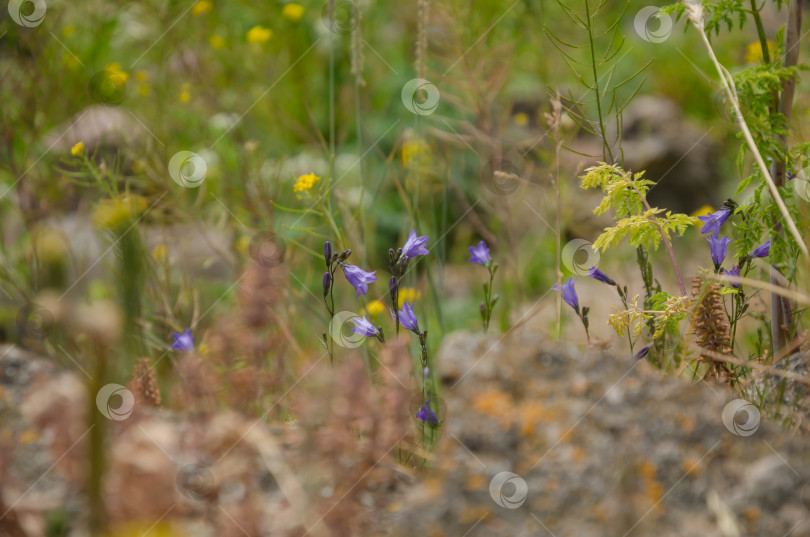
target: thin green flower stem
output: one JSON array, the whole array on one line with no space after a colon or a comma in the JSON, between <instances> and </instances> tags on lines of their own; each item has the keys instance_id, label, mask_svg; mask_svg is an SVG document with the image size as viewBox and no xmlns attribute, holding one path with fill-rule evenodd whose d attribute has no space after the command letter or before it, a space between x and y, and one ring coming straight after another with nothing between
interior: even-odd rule
<instances>
[{"instance_id":1,"label":"thin green flower stem","mask_svg":"<svg viewBox=\"0 0 810 537\"><path fill-rule=\"evenodd\" d=\"M810 254L786 206L753 138L742 114L733 79L731 75L720 63L705 33L702 22L696 26L707 49L709 55L721 79L725 91L734 109L739 126L755 160L769 188L771 194L781 213L790 232L803 254L806 261L810 263Z\"/></svg>"},{"instance_id":2,"label":"thin green flower stem","mask_svg":"<svg viewBox=\"0 0 810 537\"><path fill-rule=\"evenodd\" d=\"M755 23L763 57L763 61L766 65L771 63L770 52L767 43L767 38L761 18L760 13L761 8L756 7L756 0L750 0L751 9L751 13Z\"/></svg>"},{"instance_id":3,"label":"thin green flower stem","mask_svg":"<svg viewBox=\"0 0 810 537\"><path fill-rule=\"evenodd\" d=\"M492 291L494 277L494 273L492 267L492 261L487 266L490 275L487 295L485 296L486 304L486 317L484 323L484 333L487 333L490 322L493 306L492 308Z\"/></svg>"},{"instance_id":4,"label":"thin green flower stem","mask_svg":"<svg viewBox=\"0 0 810 537\"><path fill-rule=\"evenodd\" d=\"M628 306L626 297L624 292L620 286L617 283L615 286L622 303L626 312L628 310ZM634 356L634 344L629 327L628 326L627 332L628 344L629 342L631 356Z\"/></svg>"},{"instance_id":5,"label":"thin green flower stem","mask_svg":"<svg viewBox=\"0 0 810 537\"><path fill-rule=\"evenodd\" d=\"M658 221L657 217L653 216L654 217L650 220L656 227L663 240L666 249L669 256L675 272L678 285L682 296L686 296L686 292L682 276L669 239ZM652 210L652 208L636 186L631 182L632 187L636 192L647 210L648 211Z\"/></svg>"},{"instance_id":6,"label":"thin green flower stem","mask_svg":"<svg viewBox=\"0 0 810 537\"><path fill-rule=\"evenodd\" d=\"M605 159L609 156L609 161L613 164L613 157L612 152L606 138L606 133L602 110L601 99L601 94L599 88L599 80L596 62L595 45L593 34L591 27L591 19L589 1L585 0L585 5L587 28L591 57L591 63L594 81L594 92L598 115L601 135L603 144L603 156Z\"/></svg>"}]
</instances>

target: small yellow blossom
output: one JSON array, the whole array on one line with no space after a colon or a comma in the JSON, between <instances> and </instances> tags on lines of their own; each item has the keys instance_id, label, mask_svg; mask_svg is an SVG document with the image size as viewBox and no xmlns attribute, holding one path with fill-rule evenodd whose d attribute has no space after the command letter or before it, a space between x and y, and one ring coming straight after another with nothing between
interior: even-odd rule
<instances>
[{"instance_id":1,"label":"small yellow blossom","mask_svg":"<svg viewBox=\"0 0 810 537\"><path fill-rule=\"evenodd\" d=\"M127 227L146 209L147 205L146 199L140 196L134 195L123 195L112 199L104 199L98 204L93 212L92 219L97 228L117 231Z\"/></svg>"},{"instance_id":2,"label":"small yellow blossom","mask_svg":"<svg viewBox=\"0 0 810 537\"><path fill-rule=\"evenodd\" d=\"M191 100L190 85L189 83L183 83L181 87L181 91L178 98L179 102L183 103L187 103Z\"/></svg>"},{"instance_id":3,"label":"small yellow blossom","mask_svg":"<svg viewBox=\"0 0 810 537\"><path fill-rule=\"evenodd\" d=\"M211 11L213 5L210 0L200 0L192 7L191 12L193 16L201 16Z\"/></svg>"},{"instance_id":4,"label":"small yellow blossom","mask_svg":"<svg viewBox=\"0 0 810 537\"><path fill-rule=\"evenodd\" d=\"M75 33L76 28L72 25L67 25L69 26L65 26L62 30L62 33L63 37L67 38L71 38Z\"/></svg>"},{"instance_id":5,"label":"small yellow blossom","mask_svg":"<svg viewBox=\"0 0 810 537\"><path fill-rule=\"evenodd\" d=\"M209 40L210 46L215 49L220 49L224 48L225 44L225 39L218 35L212 35Z\"/></svg>"},{"instance_id":6,"label":"small yellow blossom","mask_svg":"<svg viewBox=\"0 0 810 537\"><path fill-rule=\"evenodd\" d=\"M137 90L139 94L144 97L148 97L151 93L151 88L149 85L149 73L145 71L135 71L135 77L138 82Z\"/></svg>"},{"instance_id":7,"label":"small yellow blossom","mask_svg":"<svg viewBox=\"0 0 810 537\"><path fill-rule=\"evenodd\" d=\"M283 7L282 12L282 16L287 19L291 21L296 22L301 19L304 13L304 9L301 5L294 3L288 3Z\"/></svg>"},{"instance_id":8,"label":"small yellow blossom","mask_svg":"<svg viewBox=\"0 0 810 537\"><path fill-rule=\"evenodd\" d=\"M70 151L71 155L76 156L82 155L84 152L84 146L83 142L80 141L73 146Z\"/></svg>"},{"instance_id":9,"label":"small yellow blossom","mask_svg":"<svg viewBox=\"0 0 810 537\"><path fill-rule=\"evenodd\" d=\"M408 287L404 287L399 289L398 294L398 307L402 308L405 302L412 304L418 299L422 296L420 291L416 289Z\"/></svg>"},{"instance_id":10,"label":"small yellow blossom","mask_svg":"<svg viewBox=\"0 0 810 537\"><path fill-rule=\"evenodd\" d=\"M253 44L260 44L264 43L272 37L273 31L260 25L257 25L249 30L247 33L247 39L248 43Z\"/></svg>"},{"instance_id":11,"label":"small yellow blossom","mask_svg":"<svg viewBox=\"0 0 810 537\"><path fill-rule=\"evenodd\" d=\"M167 255L167 248L165 243L160 243L154 247L151 253L153 259L157 262L161 262L166 259Z\"/></svg>"},{"instance_id":12,"label":"small yellow blossom","mask_svg":"<svg viewBox=\"0 0 810 537\"><path fill-rule=\"evenodd\" d=\"M529 117L526 113L522 112L517 112L519 113L514 114L513 119L514 123L518 126L523 127L527 126L529 123Z\"/></svg>"},{"instance_id":13,"label":"small yellow blossom","mask_svg":"<svg viewBox=\"0 0 810 537\"><path fill-rule=\"evenodd\" d=\"M299 177L296 182L293 189L295 193L304 192L310 191L320 180L320 178L313 174L306 174Z\"/></svg>"},{"instance_id":14,"label":"small yellow blossom","mask_svg":"<svg viewBox=\"0 0 810 537\"><path fill-rule=\"evenodd\" d=\"M403 142L401 150L401 158L404 169L410 171L415 171L429 166L432 161L432 157L430 147L424 139L417 137L413 137Z\"/></svg>"},{"instance_id":15,"label":"small yellow blossom","mask_svg":"<svg viewBox=\"0 0 810 537\"><path fill-rule=\"evenodd\" d=\"M361 312L364 316L366 314L373 315L378 315L384 313L386 309L386 307L381 301L377 300L373 300L368 303L365 309Z\"/></svg>"},{"instance_id":16,"label":"small yellow blossom","mask_svg":"<svg viewBox=\"0 0 810 537\"><path fill-rule=\"evenodd\" d=\"M763 62L763 55L760 41L750 43L747 47L745 57L745 62L752 64ZM770 55L772 59L774 55L775 46L773 41L767 40L767 46Z\"/></svg>"},{"instance_id":17,"label":"small yellow blossom","mask_svg":"<svg viewBox=\"0 0 810 537\"><path fill-rule=\"evenodd\" d=\"M122 70L119 63L115 62L109 64L104 68L107 75L107 80L112 84L120 87L125 86L129 79L129 75L126 71Z\"/></svg>"},{"instance_id":18,"label":"small yellow blossom","mask_svg":"<svg viewBox=\"0 0 810 537\"><path fill-rule=\"evenodd\" d=\"M198 347L197 351L200 356L204 357L210 353L210 349L208 345L205 343L201 343Z\"/></svg>"},{"instance_id":19,"label":"small yellow blossom","mask_svg":"<svg viewBox=\"0 0 810 537\"><path fill-rule=\"evenodd\" d=\"M250 246L252 239L249 235L243 235L236 241L235 246L236 250L241 253L245 255L249 253Z\"/></svg>"},{"instance_id":20,"label":"small yellow blossom","mask_svg":"<svg viewBox=\"0 0 810 537\"><path fill-rule=\"evenodd\" d=\"M37 229L34 235L34 245L40 261L46 264L53 264L62 261L68 254L68 250L67 246L68 242L67 238L61 231L48 227L43 227Z\"/></svg>"}]
</instances>

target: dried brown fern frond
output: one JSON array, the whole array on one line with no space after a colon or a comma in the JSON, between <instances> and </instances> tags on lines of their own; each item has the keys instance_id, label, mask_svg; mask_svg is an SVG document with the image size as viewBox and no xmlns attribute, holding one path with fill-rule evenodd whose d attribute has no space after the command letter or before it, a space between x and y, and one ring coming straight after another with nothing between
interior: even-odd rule
<instances>
[{"instance_id":1,"label":"dried brown fern frond","mask_svg":"<svg viewBox=\"0 0 810 537\"><path fill-rule=\"evenodd\" d=\"M691 330L695 337L695 342L701 349L721 354L730 354L730 325L724 309L720 290L722 286L717 283L706 283L700 276L692 279L692 296L694 305L691 322ZM727 363L715 361L707 354L701 353L700 360L705 361L709 364L709 370L706 376L713 376L719 380L732 383L735 379L733 367Z\"/></svg>"},{"instance_id":2,"label":"dried brown fern frond","mask_svg":"<svg viewBox=\"0 0 810 537\"><path fill-rule=\"evenodd\" d=\"M154 370L148 357L144 357L139 359L134 368L132 378L129 384L129 390L133 393L137 407L148 407L161 408L161 397Z\"/></svg>"}]
</instances>

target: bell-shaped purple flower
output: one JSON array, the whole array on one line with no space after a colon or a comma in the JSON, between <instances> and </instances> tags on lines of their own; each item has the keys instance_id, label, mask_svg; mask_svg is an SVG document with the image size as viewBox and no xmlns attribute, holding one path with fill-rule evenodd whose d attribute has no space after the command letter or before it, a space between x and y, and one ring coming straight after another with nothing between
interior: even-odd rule
<instances>
[{"instance_id":1,"label":"bell-shaped purple flower","mask_svg":"<svg viewBox=\"0 0 810 537\"><path fill-rule=\"evenodd\" d=\"M430 253L425 247L429 239L429 236L417 236L416 231L412 229L404 246L402 247L401 258L406 259L410 259L419 255L427 255Z\"/></svg>"},{"instance_id":2,"label":"bell-shaped purple flower","mask_svg":"<svg viewBox=\"0 0 810 537\"><path fill-rule=\"evenodd\" d=\"M377 337L378 333L378 329L369 321L368 321L365 316L362 317L355 317L349 320L354 323L355 327L351 331L354 333L362 335L366 337Z\"/></svg>"},{"instance_id":3,"label":"bell-shaped purple flower","mask_svg":"<svg viewBox=\"0 0 810 537\"><path fill-rule=\"evenodd\" d=\"M347 280L356 290L356 297L359 297L361 294L366 295L368 288L368 284L378 280L375 275L376 271L372 272L368 272L354 265L345 264L341 264L345 276Z\"/></svg>"},{"instance_id":4,"label":"bell-shaped purple flower","mask_svg":"<svg viewBox=\"0 0 810 537\"><path fill-rule=\"evenodd\" d=\"M569 278L566 282L562 284L562 297L565 302L571 307L575 310L579 309L578 297L574 285L574 278ZM553 287L554 290L559 290L556 284Z\"/></svg>"},{"instance_id":5,"label":"bell-shaped purple flower","mask_svg":"<svg viewBox=\"0 0 810 537\"><path fill-rule=\"evenodd\" d=\"M471 256L469 260L470 262L478 264L485 266L489 263L491 259L490 254L490 250L486 245L485 241L481 240L477 246L470 246L468 249Z\"/></svg>"},{"instance_id":6,"label":"bell-shaped purple flower","mask_svg":"<svg viewBox=\"0 0 810 537\"><path fill-rule=\"evenodd\" d=\"M771 240L769 240L764 243L753 250L749 255L752 258L763 258L768 256L770 251L771 245Z\"/></svg>"},{"instance_id":7,"label":"bell-shaped purple flower","mask_svg":"<svg viewBox=\"0 0 810 537\"><path fill-rule=\"evenodd\" d=\"M418 411L415 415L420 420L427 423L434 424L434 425L438 423L438 419L436 415L429 405L429 400L426 400L424 404L420 407Z\"/></svg>"},{"instance_id":8,"label":"bell-shaped purple flower","mask_svg":"<svg viewBox=\"0 0 810 537\"><path fill-rule=\"evenodd\" d=\"M635 354L635 359L641 359L645 357L649 354L649 348L650 347L646 346L642 348Z\"/></svg>"},{"instance_id":9,"label":"bell-shaped purple flower","mask_svg":"<svg viewBox=\"0 0 810 537\"><path fill-rule=\"evenodd\" d=\"M173 336L174 342L171 346L171 349L178 350L186 352L190 352L194 350L194 339L192 335L191 330L187 328L183 333L174 332L172 336Z\"/></svg>"},{"instance_id":10,"label":"bell-shaped purple flower","mask_svg":"<svg viewBox=\"0 0 810 537\"><path fill-rule=\"evenodd\" d=\"M588 272L588 276L601 282L605 283L609 285L616 285L616 282L600 270L595 266L592 266Z\"/></svg>"},{"instance_id":11,"label":"bell-shaped purple flower","mask_svg":"<svg viewBox=\"0 0 810 537\"><path fill-rule=\"evenodd\" d=\"M704 223L701 229L701 234L711 234L715 235L719 234L720 227L724 224L731 214L731 209L727 207L724 207L716 212L703 216L699 216L698 219Z\"/></svg>"},{"instance_id":12,"label":"bell-shaped purple flower","mask_svg":"<svg viewBox=\"0 0 810 537\"><path fill-rule=\"evenodd\" d=\"M420 332L417 319L410 305L406 302L404 302L402 308L399 312L399 321L402 326L418 335Z\"/></svg>"},{"instance_id":13,"label":"bell-shaped purple flower","mask_svg":"<svg viewBox=\"0 0 810 537\"><path fill-rule=\"evenodd\" d=\"M740 269L738 265L734 265L731 269L724 271L726 275L734 277L740 277ZM738 282L729 282L732 287L736 288L740 288L741 284Z\"/></svg>"},{"instance_id":14,"label":"bell-shaped purple flower","mask_svg":"<svg viewBox=\"0 0 810 537\"><path fill-rule=\"evenodd\" d=\"M719 267L723 262L727 253L728 245L731 240L727 235L719 239L717 235L712 235L707 238L710 246L711 257L716 267Z\"/></svg>"}]
</instances>

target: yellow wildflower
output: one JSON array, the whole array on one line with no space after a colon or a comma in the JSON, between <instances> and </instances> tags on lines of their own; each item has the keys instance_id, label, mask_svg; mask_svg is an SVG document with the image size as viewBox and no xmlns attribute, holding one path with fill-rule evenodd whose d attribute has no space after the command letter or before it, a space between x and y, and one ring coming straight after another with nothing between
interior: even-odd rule
<instances>
[{"instance_id":1,"label":"yellow wildflower","mask_svg":"<svg viewBox=\"0 0 810 537\"><path fill-rule=\"evenodd\" d=\"M522 112L517 112L519 113L514 114L513 119L514 123L518 126L523 127L527 126L529 122L529 117L526 113Z\"/></svg>"},{"instance_id":2,"label":"yellow wildflower","mask_svg":"<svg viewBox=\"0 0 810 537\"><path fill-rule=\"evenodd\" d=\"M154 247L151 253L153 259L157 262L161 262L166 259L167 255L167 248L165 243L160 243Z\"/></svg>"},{"instance_id":3,"label":"yellow wildflower","mask_svg":"<svg viewBox=\"0 0 810 537\"><path fill-rule=\"evenodd\" d=\"M80 141L73 146L70 151L71 155L76 156L82 155L84 152L84 146L83 142Z\"/></svg>"},{"instance_id":4,"label":"yellow wildflower","mask_svg":"<svg viewBox=\"0 0 810 537\"><path fill-rule=\"evenodd\" d=\"M745 62L753 64L763 62L763 55L760 41L750 43L747 47L745 57ZM775 46L773 41L767 40L767 45L771 58L773 58Z\"/></svg>"},{"instance_id":5,"label":"yellow wildflower","mask_svg":"<svg viewBox=\"0 0 810 537\"><path fill-rule=\"evenodd\" d=\"M415 170L421 166L425 166L431 161L431 154L430 147L424 139L418 137L414 137L403 142L401 150L401 155L403 166L406 170Z\"/></svg>"},{"instance_id":6,"label":"yellow wildflower","mask_svg":"<svg viewBox=\"0 0 810 537\"><path fill-rule=\"evenodd\" d=\"M212 35L209 40L210 46L215 49L219 49L224 48L225 44L225 39L218 35Z\"/></svg>"},{"instance_id":7,"label":"yellow wildflower","mask_svg":"<svg viewBox=\"0 0 810 537\"><path fill-rule=\"evenodd\" d=\"M191 98L190 87L190 83L183 83L181 87L181 91L178 98L179 102L184 103L189 102Z\"/></svg>"},{"instance_id":8,"label":"yellow wildflower","mask_svg":"<svg viewBox=\"0 0 810 537\"><path fill-rule=\"evenodd\" d=\"M99 228L113 230L121 230L131 224L147 207L146 199L140 196L134 195L124 195L111 199L102 199L93 212L92 218L95 225Z\"/></svg>"},{"instance_id":9,"label":"yellow wildflower","mask_svg":"<svg viewBox=\"0 0 810 537\"><path fill-rule=\"evenodd\" d=\"M107 65L105 68L106 77L109 83L120 87L125 86L129 79L129 74L121 69L120 64L116 62L114 62Z\"/></svg>"},{"instance_id":10,"label":"yellow wildflower","mask_svg":"<svg viewBox=\"0 0 810 537\"><path fill-rule=\"evenodd\" d=\"M283 7L282 12L282 16L287 19L291 21L296 22L301 19L304 13L304 9L301 5L294 3L288 3Z\"/></svg>"},{"instance_id":11,"label":"yellow wildflower","mask_svg":"<svg viewBox=\"0 0 810 537\"><path fill-rule=\"evenodd\" d=\"M398 307L402 308L405 302L412 304L418 299L421 298L421 292L416 289L408 287L404 287L399 289L398 294Z\"/></svg>"},{"instance_id":12,"label":"yellow wildflower","mask_svg":"<svg viewBox=\"0 0 810 537\"><path fill-rule=\"evenodd\" d=\"M249 30L247 33L247 39L248 43L253 44L260 44L264 43L272 37L273 31L260 25L257 25Z\"/></svg>"},{"instance_id":13,"label":"yellow wildflower","mask_svg":"<svg viewBox=\"0 0 810 537\"><path fill-rule=\"evenodd\" d=\"M373 300L368 303L365 309L361 313L364 315L368 314L371 315L378 315L384 313L386 309L386 307L381 301L377 300Z\"/></svg>"},{"instance_id":14,"label":"yellow wildflower","mask_svg":"<svg viewBox=\"0 0 810 537\"><path fill-rule=\"evenodd\" d=\"M207 13L212 9L213 5L210 0L200 0L192 7L191 11L192 15L197 16L201 16Z\"/></svg>"},{"instance_id":15,"label":"yellow wildflower","mask_svg":"<svg viewBox=\"0 0 810 537\"><path fill-rule=\"evenodd\" d=\"M247 255L249 251L252 238L247 235L243 235L236 241L235 246L237 251L245 255Z\"/></svg>"},{"instance_id":16,"label":"yellow wildflower","mask_svg":"<svg viewBox=\"0 0 810 537\"><path fill-rule=\"evenodd\" d=\"M310 191L320 180L320 178L313 174L306 174L299 177L296 182L293 189L295 193L304 192Z\"/></svg>"},{"instance_id":17,"label":"yellow wildflower","mask_svg":"<svg viewBox=\"0 0 810 537\"><path fill-rule=\"evenodd\" d=\"M71 38L75 33L76 28L72 25L67 25L69 26L65 26L62 30L62 33L63 37L67 38Z\"/></svg>"},{"instance_id":18,"label":"yellow wildflower","mask_svg":"<svg viewBox=\"0 0 810 537\"><path fill-rule=\"evenodd\" d=\"M144 97L148 97L151 93L151 88L148 83L149 77L149 73L145 71L135 71L135 77L138 82L137 90L140 95Z\"/></svg>"}]
</instances>

